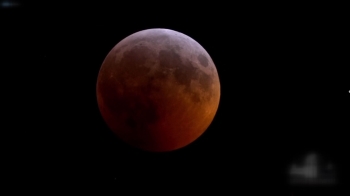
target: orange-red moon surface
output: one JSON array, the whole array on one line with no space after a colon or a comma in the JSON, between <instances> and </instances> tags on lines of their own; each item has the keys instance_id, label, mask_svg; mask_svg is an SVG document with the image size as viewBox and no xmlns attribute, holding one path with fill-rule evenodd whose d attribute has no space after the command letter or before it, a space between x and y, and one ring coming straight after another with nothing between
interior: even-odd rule
<instances>
[{"instance_id":1,"label":"orange-red moon surface","mask_svg":"<svg viewBox=\"0 0 350 196\"><path fill-rule=\"evenodd\" d=\"M103 62L98 75L96 90L97 90L97 101L102 117L110 129L122 140L132 146L146 151L161 152L176 150L190 144L203 134L212 122L218 109L220 98L220 82L215 64L205 49L197 41L182 33L167 29L147 29L130 35L118 43L108 54Z\"/></svg>"}]
</instances>

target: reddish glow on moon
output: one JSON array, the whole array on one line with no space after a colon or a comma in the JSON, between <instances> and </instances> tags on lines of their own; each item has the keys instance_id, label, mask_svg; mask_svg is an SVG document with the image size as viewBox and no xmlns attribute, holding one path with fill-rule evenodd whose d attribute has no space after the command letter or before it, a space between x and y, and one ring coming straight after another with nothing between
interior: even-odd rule
<instances>
[{"instance_id":1,"label":"reddish glow on moon","mask_svg":"<svg viewBox=\"0 0 350 196\"><path fill-rule=\"evenodd\" d=\"M97 84L97 101L102 116L108 126L120 139L134 147L147 151L162 152L175 150L186 146L194 141L205 132L213 120L218 108L220 97L220 83L216 68L210 56L200 44L188 36L170 29L149 29L134 33L121 41L110 51L103 62L98 75Z\"/></svg>"}]
</instances>

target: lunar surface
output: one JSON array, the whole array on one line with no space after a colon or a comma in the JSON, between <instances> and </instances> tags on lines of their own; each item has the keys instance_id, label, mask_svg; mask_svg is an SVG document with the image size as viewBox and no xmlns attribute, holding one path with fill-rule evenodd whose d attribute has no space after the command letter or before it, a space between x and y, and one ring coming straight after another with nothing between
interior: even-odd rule
<instances>
[{"instance_id":1,"label":"lunar surface","mask_svg":"<svg viewBox=\"0 0 350 196\"><path fill-rule=\"evenodd\" d=\"M102 116L109 128L122 140L132 146L146 151L159 152L172 151L186 146L194 141L205 132L213 120L218 108L220 97L220 84L217 70L213 61L207 52L198 42L186 35L169 29L149 29L134 33L121 41L109 52L102 64L97 79L97 101Z\"/></svg>"}]
</instances>

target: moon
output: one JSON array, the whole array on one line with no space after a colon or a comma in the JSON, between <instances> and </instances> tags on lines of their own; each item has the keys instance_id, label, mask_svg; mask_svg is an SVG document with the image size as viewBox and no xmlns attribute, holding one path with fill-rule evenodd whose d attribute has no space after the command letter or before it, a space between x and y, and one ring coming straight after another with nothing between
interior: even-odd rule
<instances>
[{"instance_id":1,"label":"moon","mask_svg":"<svg viewBox=\"0 0 350 196\"><path fill-rule=\"evenodd\" d=\"M108 127L124 142L134 147L145 151L158 152L165 152L180 149L192 143L204 133L212 122L218 109L220 98L220 83L216 66L208 53L197 41L182 33L168 29L157 28L140 31L130 35L115 45L105 58L98 73L96 89L98 107L103 118Z\"/></svg>"}]
</instances>

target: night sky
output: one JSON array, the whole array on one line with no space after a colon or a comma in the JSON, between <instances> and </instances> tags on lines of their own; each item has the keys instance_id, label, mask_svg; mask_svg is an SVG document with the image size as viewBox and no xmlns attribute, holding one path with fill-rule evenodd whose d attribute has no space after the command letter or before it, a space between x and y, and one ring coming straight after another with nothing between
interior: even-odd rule
<instances>
[{"instance_id":1,"label":"night sky","mask_svg":"<svg viewBox=\"0 0 350 196\"><path fill-rule=\"evenodd\" d=\"M45 182L54 182L63 188L71 182L102 183L117 192L130 186L134 192L145 187L151 191L158 190L158 185L171 192L177 189L181 194L186 188L195 192L214 191L218 196L223 192L237 194L243 191L267 195L274 193L281 195L301 195L307 191L315 193L333 193L338 190L345 191L349 181L348 134L350 88L349 73L344 70L349 65L342 60L345 54L343 36L345 28L341 25L342 13L330 14L335 10L319 9L314 7L281 5L279 10L266 5L203 5L192 7L184 5L122 5L103 4L96 1L95 4L33 3L20 4L20 6L1 8L2 25L1 30L3 52L1 58L2 76L5 93L5 110L11 128L6 130L6 143L5 155L10 157L10 166L15 166L18 176L35 176ZM149 28L167 28L186 34L201 44L211 56L217 68L221 84L221 100L217 114L209 128L198 140L186 147L170 153L151 153L132 148L122 142L110 131L99 113L96 97L96 82L99 69L108 52L120 41L130 34ZM294 188L287 184L286 168L294 161L301 159L307 152L315 152L332 161L339 171L339 182L336 187Z\"/></svg>"}]
</instances>

